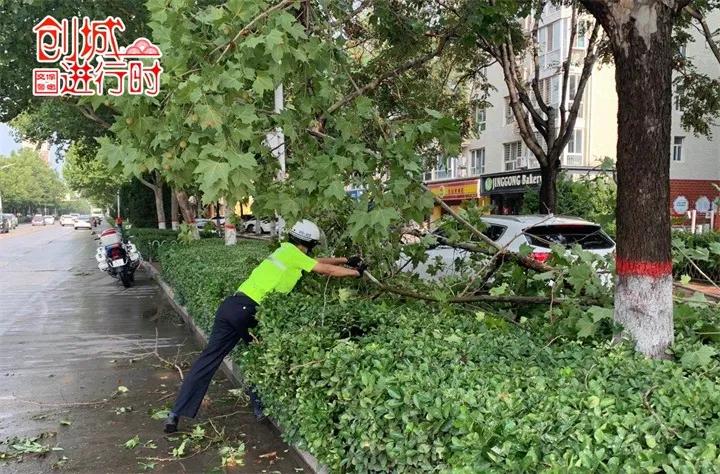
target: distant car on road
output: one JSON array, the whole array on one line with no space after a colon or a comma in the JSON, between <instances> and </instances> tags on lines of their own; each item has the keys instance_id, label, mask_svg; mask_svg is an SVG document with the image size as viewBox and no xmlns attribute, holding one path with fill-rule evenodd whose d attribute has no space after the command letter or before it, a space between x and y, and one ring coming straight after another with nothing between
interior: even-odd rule
<instances>
[{"instance_id":1,"label":"distant car on road","mask_svg":"<svg viewBox=\"0 0 720 474\"><path fill-rule=\"evenodd\" d=\"M97 218L98 223L102 223L103 213L102 209L98 208L92 208L91 211L90 216L93 218Z\"/></svg>"},{"instance_id":2,"label":"distant car on road","mask_svg":"<svg viewBox=\"0 0 720 474\"><path fill-rule=\"evenodd\" d=\"M74 217L70 215L62 215L60 218L60 225L63 226L72 226L74 223Z\"/></svg>"},{"instance_id":3,"label":"distant car on road","mask_svg":"<svg viewBox=\"0 0 720 474\"><path fill-rule=\"evenodd\" d=\"M51 215L46 215L43 217L46 225L54 225L55 223L55 217Z\"/></svg>"},{"instance_id":4,"label":"distant car on road","mask_svg":"<svg viewBox=\"0 0 720 474\"><path fill-rule=\"evenodd\" d=\"M80 229L86 229L91 230L92 228L91 221L91 217L88 215L80 215L75 219L74 224L74 228L75 230Z\"/></svg>"},{"instance_id":5,"label":"distant car on road","mask_svg":"<svg viewBox=\"0 0 720 474\"><path fill-rule=\"evenodd\" d=\"M31 223L32 226L45 226L46 224L45 220L43 216L39 214L37 214L33 216Z\"/></svg>"}]
</instances>

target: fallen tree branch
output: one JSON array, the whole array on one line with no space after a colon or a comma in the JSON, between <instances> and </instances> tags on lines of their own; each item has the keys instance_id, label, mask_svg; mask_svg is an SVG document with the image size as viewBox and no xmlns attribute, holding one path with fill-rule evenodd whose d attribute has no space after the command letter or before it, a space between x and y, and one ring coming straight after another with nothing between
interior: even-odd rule
<instances>
[{"instance_id":1,"label":"fallen tree branch","mask_svg":"<svg viewBox=\"0 0 720 474\"><path fill-rule=\"evenodd\" d=\"M550 297L542 296L501 295L491 295L487 294L456 297L445 300L417 292L413 290L393 286L382 283L369 272L365 270L364 274L371 281L384 290L396 294L426 301L456 303L482 302L495 303L528 304L549 304L552 300L556 303L561 303L570 300L563 298L557 298L551 299ZM586 304L588 305L601 304L599 300L588 300L583 301L575 300L578 304Z\"/></svg>"},{"instance_id":2,"label":"fallen tree branch","mask_svg":"<svg viewBox=\"0 0 720 474\"><path fill-rule=\"evenodd\" d=\"M679 251L702 276L713 286L720 291L720 286L716 283L697 265L693 259L689 257L685 251L681 248L675 244L675 249Z\"/></svg>"}]
</instances>

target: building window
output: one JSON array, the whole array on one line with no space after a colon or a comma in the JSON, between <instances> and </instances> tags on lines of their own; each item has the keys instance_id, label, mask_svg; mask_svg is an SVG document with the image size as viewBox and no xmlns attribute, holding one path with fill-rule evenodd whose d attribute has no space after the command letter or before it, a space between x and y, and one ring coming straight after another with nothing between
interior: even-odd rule
<instances>
[{"instance_id":1,"label":"building window","mask_svg":"<svg viewBox=\"0 0 720 474\"><path fill-rule=\"evenodd\" d=\"M580 49L586 48L586 44L587 24L585 20L579 20L578 23L574 47Z\"/></svg>"},{"instance_id":2,"label":"building window","mask_svg":"<svg viewBox=\"0 0 720 474\"><path fill-rule=\"evenodd\" d=\"M684 137L680 136L675 136L673 141L672 160L674 162L683 162L683 147Z\"/></svg>"},{"instance_id":3,"label":"building window","mask_svg":"<svg viewBox=\"0 0 720 474\"><path fill-rule=\"evenodd\" d=\"M583 129L575 129L571 135L570 139L566 147L566 155L565 164L569 166L581 166L583 163Z\"/></svg>"},{"instance_id":4,"label":"building window","mask_svg":"<svg viewBox=\"0 0 720 474\"><path fill-rule=\"evenodd\" d=\"M576 75L569 75L568 80L568 94L569 100L573 100L577 92L577 84L578 76Z\"/></svg>"},{"instance_id":5,"label":"building window","mask_svg":"<svg viewBox=\"0 0 720 474\"><path fill-rule=\"evenodd\" d=\"M477 129L477 133L480 134L486 130L486 108L477 106L475 112L475 118Z\"/></svg>"},{"instance_id":6,"label":"building window","mask_svg":"<svg viewBox=\"0 0 720 474\"><path fill-rule=\"evenodd\" d=\"M544 102L548 105L559 105L560 85L560 75L556 75L539 81L539 87L540 91Z\"/></svg>"},{"instance_id":7,"label":"building window","mask_svg":"<svg viewBox=\"0 0 720 474\"><path fill-rule=\"evenodd\" d=\"M685 44L683 44L679 46L678 51L679 55L683 58L686 58L687 56L687 45Z\"/></svg>"},{"instance_id":8,"label":"building window","mask_svg":"<svg viewBox=\"0 0 720 474\"><path fill-rule=\"evenodd\" d=\"M540 56L540 64L542 68L548 68L560 66L560 58L561 38L563 29L562 27L563 23L559 20L548 25L538 30L538 40Z\"/></svg>"},{"instance_id":9,"label":"building window","mask_svg":"<svg viewBox=\"0 0 720 474\"><path fill-rule=\"evenodd\" d=\"M469 176L476 176L481 175L485 173L485 148L480 148L471 150L470 163Z\"/></svg>"},{"instance_id":10,"label":"building window","mask_svg":"<svg viewBox=\"0 0 720 474\"><path fill-rule=\"evenodd\" d=\"M675 86L675 87L673 99L674 107L675 111L682 111L681 98L683 94L684 91L682 86L678 85Z\"/></svg>"},{"instance_id":11,"label":"building window","mask_svg":"<svg viewBox=\"0 0 720 474\"><path fill-rule=\"evenodd\" d=\"M505 171L515 171L518 167L518 163L522 157L523 147L521 141L512 142L504 144L504 167Z\"/></svg>"}]
</instances>

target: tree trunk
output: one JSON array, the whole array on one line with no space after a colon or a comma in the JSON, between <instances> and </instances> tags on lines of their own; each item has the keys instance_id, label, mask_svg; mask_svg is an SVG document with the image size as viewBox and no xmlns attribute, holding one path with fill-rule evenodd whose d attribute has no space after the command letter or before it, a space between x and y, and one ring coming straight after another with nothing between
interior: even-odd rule
<instances>
[{"instance_id":1,"label":"tree trunk","mask_svg":"<svg viewBox=\"0 0 720 474\"><path fill-rule=\"evenodd\" d=\"M166 223L165 212L163 202L162 179L157 172L153 174L154 179L154 183L146 180L139 176L137 177L140 182L151 190L154 194L158 226L159 229L166 229Z\"/></svg>"},{"instance_id":2,"label":"tree trunk","mask_svg":"<svg viewBox=\"0 0 720 474\"><path fill-rule=\"evenodd\" d=\"M634 340L638 351L652 358L668 358L666 351L674 340L672 288L671 229L669 206L669 173L670 163L672 46L671 37L674 15L669 7L655 0L625 3L625 9L618 4L612 12L617 29L611 35L616 71L616 84L619 105L618 116L617 170L618 182L617 209L617 265L618 281L615 297L615 320L624 326L625 334Z\"/></svg>"},{"instance_id":3,"label":"tree trunk","mask_svg":"<svg viewBox=\"0 0 720 474\"><path fill-rule=\"evenodd\" d=\"M171 226L172 230L178 230L179 226L178 218L179 214L177 196L174 188L171 188Z\"/></svg>"},{"instance_id":4,"label":"tree trunk","mask_svg":"<svg viewBox=\"0 0 720 474\"><path fill-rule=\"evenodd\" d=\"M224 234L225 244L229 246L236 245L237 241L236 226L229 222L228 216L226 216L226 221L224 225Z\"/></svg>"},{"instance_id":5,"label":"tree trunk","mask_svg":"<svg viewBox=\"0 0 720 474\"><path fill-rule=\"evenodd\" d=\"M191 234L194 239L199 239L199 233L197 228L195 224L195 221L192 210L191 205L188 199L187 193L183 190L176 190L176 194L178 205L180 209L184 222L190 226L191 230Z\"/></svg>"},{"instance_id":6,"label":"tree trunk","mask_svg":"<svg viewBox=\"0 0 720 474\"><path fill-rule=\"evenodd\" d=\"M541 167L541 182L539 198L539 214L550 214L555 213L556 209L557 193L557 180L560 168L560 162L558 158L548 156L549 162L549 166L545 167Z\"/></svg>"},{"instance_id":7,"label":"tree trunk","mask_svg":"<svg viewBox=\"0 0 720 474\"><path fill-rule=\"evenodd\" d=\"M155 186L153 190L155 198L155 202L159 229L166 229L166 220L163 199L163 193L162 184L160 184Z\"/></svg>"}]
</instances>

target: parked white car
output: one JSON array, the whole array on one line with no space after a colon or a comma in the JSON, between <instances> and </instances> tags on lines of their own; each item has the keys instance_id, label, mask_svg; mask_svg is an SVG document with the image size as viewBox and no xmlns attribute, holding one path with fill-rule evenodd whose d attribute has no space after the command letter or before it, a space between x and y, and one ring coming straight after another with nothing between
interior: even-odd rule
<instances>
[{"instance_id":1,"label":"parked white car","mask_svg":"<svg viewBox=\"0 0 720 474\"><path fill-rule=\"evenodd\" d=\"M55 221L55 217L51 215L45 215L43 218L46 225L54 225Z\"/></svg>"},{"instance_id":2,"label":"parked white car","mask_svg":"<svg viewBox=\"0 0 720 474\"><path fill-rule=\"evenodd\" d=\"M615 252L615 243L602 229L600 225L576 217L537 215L511 216L501 215L489 215L481 218L486 225L483 233L503 248L510 252L519 252L523 244L529 245L532 249L531 257L541 262L545 262L551 254L550 245L559 244L569 248L578 244L585 250L601 256ZM456 273L456 263L467 259L469 252L446 245L439 245L427 251L428 257L425 263L421 263L415 268L407 264L408 257L402 257L398 264L404 265L403 270L417 272L421 277L431 279ZM437 265L440 270L433 276L427 271L431 265Z\"/></svg>"},{"instance_id":3,"label":"parked white car","mask_svg":"<svg viewBox=\"0 0 720 474\"><path fill-rule=\"evenodd\" d=\"M250 219L242 223L244 231L250 233L254 233L258 223L257 219ZM261 220L259 225L262 233L271 233L272 227L271 221ZM285 221L280 217L276 222L276 233L281 233L285 225Z\"/></svg>"}]
</instances>

